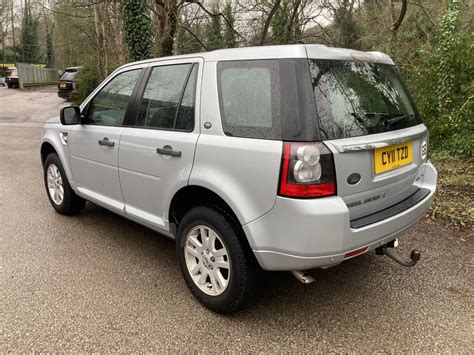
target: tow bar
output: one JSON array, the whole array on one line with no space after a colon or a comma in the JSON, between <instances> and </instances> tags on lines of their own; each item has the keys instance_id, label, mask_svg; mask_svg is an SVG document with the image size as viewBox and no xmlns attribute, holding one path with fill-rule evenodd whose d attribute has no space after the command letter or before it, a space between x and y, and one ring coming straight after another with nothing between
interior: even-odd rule
<instances>
[{"instance_id":1,"label":"tow bar","mask_svg":"<svg viewBox=\"0 0 474 355\"><path fill-rule=\"evenodd\" d=\"M403 259L399 256L394 253L391 249L398 247L398 240L396 239L380 247L376 248L376 255L386 255L401 265L407 267L411 267L415 266L420 259L422 253L417 249L412 250L410 256L411 260L407 261Z\"/></svg>"}]
</instances>

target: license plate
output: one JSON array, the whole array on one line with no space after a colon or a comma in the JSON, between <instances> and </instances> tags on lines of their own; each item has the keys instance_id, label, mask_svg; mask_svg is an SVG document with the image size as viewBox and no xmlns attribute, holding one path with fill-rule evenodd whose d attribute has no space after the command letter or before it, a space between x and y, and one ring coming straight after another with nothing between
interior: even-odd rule
<instances>
[{"instance_id":1,"label":"license plate","mask_svg":"<svg viewBox=\"0 0 474 355\"><path fill-rule=\"evenodd\" d=\"M60 84L59 87L62 88L66 88L67 86L67 84Z\"/></svg>"},{"instance_id":2,"label":"license plate","mask_svg":"<svg viewBox=\"0 0 474 355\"><path fill-rule=\"evenodd\" d=\"M412 142L401 143L403 144L392 145L387 147L377 148L374 151L375 173L378 174L389 171L408 164L413 161L413 151Z\"/></svg>"}]
</instances>

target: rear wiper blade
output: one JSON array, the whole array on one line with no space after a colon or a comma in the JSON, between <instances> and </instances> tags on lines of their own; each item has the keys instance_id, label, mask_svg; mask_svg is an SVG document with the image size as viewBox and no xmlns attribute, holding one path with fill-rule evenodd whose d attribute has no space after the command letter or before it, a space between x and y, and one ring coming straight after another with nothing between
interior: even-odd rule
<instances>
[{"instance_id":1,"label":"rear wiper blade","mask_svg":"<svg viewBox=\"0 0 474 355\"><path fill-rule=\"evenodd\" d=\"M392 117L385 120L386 124L390 126L408 117L407 115L399 115L401 116Z\"/></svg>"}]
</instances>

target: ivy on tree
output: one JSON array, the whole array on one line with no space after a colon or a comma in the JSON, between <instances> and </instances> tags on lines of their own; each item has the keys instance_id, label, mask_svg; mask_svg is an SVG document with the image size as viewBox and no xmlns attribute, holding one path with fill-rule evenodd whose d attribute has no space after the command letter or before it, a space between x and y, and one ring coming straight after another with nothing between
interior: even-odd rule
<instances>
[{"instance_id":1,"label":"ivy on tree","mask_svg":"<svg viewBox=\"0 0 474 355\"><path fill-rule=\"evenodd\" d=\"M130 55L132 60L136 61L151 58L153 55L152 28L152 22L148 12L147 0L121 0L121 10L123 17L123 27L124 39L128 46Z\"/></svg>"}]
</instances>

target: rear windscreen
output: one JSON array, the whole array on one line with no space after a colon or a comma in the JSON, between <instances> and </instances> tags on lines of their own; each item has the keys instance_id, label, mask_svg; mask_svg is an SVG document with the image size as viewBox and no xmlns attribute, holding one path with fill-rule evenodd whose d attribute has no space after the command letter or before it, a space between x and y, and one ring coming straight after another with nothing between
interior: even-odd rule
<instances>
[{"instance_id":1,"label":"rear windscreen","mask_svg":"<svg viewBox=\"0 0 474 355\"><path fill-rule=\"evenodd\" d=\"M321 139L334 139L361 136L369 134L382 133L413 126L421 123L419 115L413 103L394 66L385 64L353 61L321 60L311 60L309 60L313 91L319 120Z\"/></svg>"},{"instance_id":2,"label":"rear windscreen","mask_svg":"<svg viewBox=\"0 0 474 355\"><path fill-rule=\"evenodd\" d=\"M78 73L78 70L68 70L64 72L60 78L60 80L65 81L73 81L76 77Z\"/></svg>"}]
</instances>

